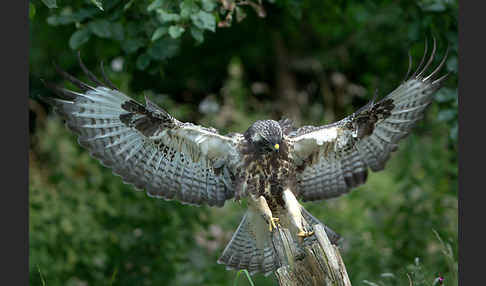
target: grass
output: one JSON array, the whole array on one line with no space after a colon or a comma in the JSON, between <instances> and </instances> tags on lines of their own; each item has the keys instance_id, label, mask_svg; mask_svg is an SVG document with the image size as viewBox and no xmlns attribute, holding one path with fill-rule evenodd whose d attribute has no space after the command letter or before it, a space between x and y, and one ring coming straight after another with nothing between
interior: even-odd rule
<instances>
[{"instance_id":1,"label":"grass","mask_svg":"<svg viewBox=\"0 0 486 286\"><path fill-rule=\"evenodd\" d=\"M245 269L243 269L238 271L234 280L233 286L237 286L238 284L239 278L242 272L243 273L246 275L246 276L251 286L254 286L253 280L252 280L250 275L248 271Z\"/></svg>"},{"instance_id":2,"label":"grass","mask_svg":"<svg viewBox=\"0 0 486 286\"><path fill-rule=\"evenodd\" d=\"M40 277L42 286L46 286L46 283L41 271L39 265L37 265L38 272Z\"/></svg>"},{"instance_id":3,"label":"grass","mask_svg":"<svg viewBox=\"0 0 486 286\"><path fill-rule=\"evenodd\" d=\"M113 285L114 282L116 278L116 276L118 272L118 267L116 267L111 277L110 282L110 286Z\"/></svg>"}]
</instances>

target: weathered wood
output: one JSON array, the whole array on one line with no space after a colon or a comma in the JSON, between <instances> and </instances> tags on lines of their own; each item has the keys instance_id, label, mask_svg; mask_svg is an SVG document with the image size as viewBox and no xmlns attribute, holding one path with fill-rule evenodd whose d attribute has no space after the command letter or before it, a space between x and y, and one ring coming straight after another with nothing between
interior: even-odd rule
<instances>
[{"instance_id":1,"label":"weathered wood","mask_svg":"<svg viewBox=\"0 0 486 286\"><path fill-rule=\"evenodd\" d=\"M278 259L283 265L277 269L276 274L280 286L351 286L351 284L345 266L341 257L337 246L331 244L322 225L315 225L313 226L317 240L311 244L304 247L304 250L298 248L294 244L289 230L284 228L279 228L273 234L273 243L277 253Z\"/></svg>"}]
</instances>

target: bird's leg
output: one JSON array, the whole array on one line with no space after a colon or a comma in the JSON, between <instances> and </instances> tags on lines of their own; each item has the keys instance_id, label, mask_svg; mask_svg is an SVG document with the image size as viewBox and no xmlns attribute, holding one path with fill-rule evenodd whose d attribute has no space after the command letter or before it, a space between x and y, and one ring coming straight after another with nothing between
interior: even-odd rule
<instances>
[{"instance_id":1,"label":"bird's leg","mask_svg":"<svg viewBox=\"0 0 486 286\"><path fill-rule=\"evenodd\" d=\"M308 231L304 230L303 223L303 218L301 212L301 206L293 193L290 189L287 188L283 191L282 196L284 201L288 212L291 224L298 230L297 235L302 242L303 238L313 235L315 233L312 231Z\"/></svg>"},{"instance_id":2,"label":"bird's leg","mask_svg":"<svg viewBox=\"0 0 486 286\"><path fill-rule=\"evenodd\" d=\"M277 223L279 222L279 218L273 217L270 209L266 200L263 196L259 196L258 198L254 198L251 194L250 197L250 201L249 199L250 205L250 206L254 207L263 217L266 222L268 223L270 232L277 228Z\"/></svg>"}]
</instances>

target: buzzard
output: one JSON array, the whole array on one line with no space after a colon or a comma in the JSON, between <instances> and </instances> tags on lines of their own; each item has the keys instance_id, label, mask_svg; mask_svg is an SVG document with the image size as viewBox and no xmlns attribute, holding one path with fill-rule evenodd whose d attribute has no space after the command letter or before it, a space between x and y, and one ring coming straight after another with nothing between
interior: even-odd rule
<instances>
[{"instance_id":1,"label":"buzzard","mask_svg":"<svg viewBox=\"0 0 486 286\"><path fill-rule=\"evenodd\" d=\"M57 71L81 90L75 91L46 83L58 96L45 98L65 120L68 128L78 135L78 142L105 166L110 168L126 182L147 193L151 197L175 200L192 205L223 206L228 199L247 198L248 209L237 229L218 261L229 269L246 269L251 273L270 274L280 266L271 243L271 232L280 226L290 229L296 245L314 240L312 225L321 223L302 207L297 200L308 201L324 200L342 195L366 181L368 170L377 171L382 170L390 156L397 148L398 141L409 133L412 128L422 117L434 94L448 75L438 76L446 60L448 51L437 67L431 73L426 74L435 56L436 44L434 39L433 51L427 61L427 46L417 70L409 77L411 69L411 57L406 79L397 88L380 100L375 95L371 101L354 113L330 125L294 127L290 119L256 121L243 133L220 134L216 129L179 121L147 98L144 106L116 89L102 71L104 83L91 73L79 58L80 66L94 84L90 85L75 78L56 66ZM336 243L339 235L325 227L331 242Z\"/></svg>"}]
</instances>

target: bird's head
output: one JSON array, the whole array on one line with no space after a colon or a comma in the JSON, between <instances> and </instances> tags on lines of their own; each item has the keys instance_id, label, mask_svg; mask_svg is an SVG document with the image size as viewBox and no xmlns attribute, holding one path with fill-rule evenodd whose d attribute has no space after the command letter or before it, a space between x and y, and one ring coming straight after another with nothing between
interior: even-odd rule
<instances>
[{"instance_id":1,"label":"bird's head","mask_svg":"<svg viewBox=\"0 0 486 286\"><path fill-rule=\"evenodd\" d=\"M256 122L252 124L244 134L245 139L247 140L252 147L260 153L278 152L282 144L283 133L280 125L277 121L271 120L261 120Z\"/></svg>"}]
</instances>

